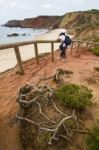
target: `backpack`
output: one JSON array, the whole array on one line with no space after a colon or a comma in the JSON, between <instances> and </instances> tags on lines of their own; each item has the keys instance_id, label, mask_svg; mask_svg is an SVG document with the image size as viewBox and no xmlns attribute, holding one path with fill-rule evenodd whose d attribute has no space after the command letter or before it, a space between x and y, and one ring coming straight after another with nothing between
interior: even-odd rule
<instances>
[{"instance_id":1,"label":"backpack","mask_svg":"<svg viewBox=\"0 0 99 150\"><path fill-rule=\"evenodd\" d=\"M69 36L65 36L65 41L64 41L66 45L67 46L71 44L72 42L71 38Z\"/></svg>"}]
</instances>

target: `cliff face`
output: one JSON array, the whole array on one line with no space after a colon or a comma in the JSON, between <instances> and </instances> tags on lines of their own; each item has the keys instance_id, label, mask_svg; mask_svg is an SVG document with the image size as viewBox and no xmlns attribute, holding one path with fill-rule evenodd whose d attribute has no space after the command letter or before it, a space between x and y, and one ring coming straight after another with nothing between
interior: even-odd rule
<instances>
[{"instance_id":1,"label":"cliff face","mask_svg":"<svg viewBox=\"0 0 99 150\"><path fill-rule=\"evenodd\" d=\"M4 26L11 27L19 27L20 25L20 21L18 20L10 20L12 21L8 21L5 25L4 23Z\"/></svg>"},{"instance_id":2,"label":"cliff face","mask_svg":"<svg viewBox=\"0 0 99 150\"><path fill-rule=\"evenodd\" d=\"M74 34L76 38L89 39L89 38L91 39L98 38L99 36L99 10L92 10L90 11L81 12L77 12L69 13L65 14L60 23L59 26L60 27L68 29L70 32L70 33Z\"/></svg>"},{"instance_id":3,"label":"cliff face","mask_svg":"<svg viewBox=\"0 0 99 150\"><path fill-rule=\"evenodd\" d=\"M30 28L47 28L52 27L57 25L55 24L59 24L61 17L59 16L38 16L40 17L26 19L22 20L12 20L7 22L4 26L11 27L15 27Z\"/></svg>"}]
</instances>

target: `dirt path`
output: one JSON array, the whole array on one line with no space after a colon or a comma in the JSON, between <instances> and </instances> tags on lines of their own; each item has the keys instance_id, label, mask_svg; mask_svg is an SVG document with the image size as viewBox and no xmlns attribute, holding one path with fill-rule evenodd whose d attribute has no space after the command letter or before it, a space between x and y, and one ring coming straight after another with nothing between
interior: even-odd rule
<instances>
[{"instance_id":1,"label":"dirt path","mask_svg":"<svg viewBox=\"0 0 99 150\"><path fill-rule=\"evenodd\" d=\"M14 150L22 150L22 148L20 144L18 130L18 126L16 125L12 128L10 128L8 123L11 118L16 114L18 107L17 103L16 102L16 97L18 89L27 83L33 83L35 84L40 78L40 77L45 75L48 76L53 75L56 71L57 68L60 68L73 71L73 75L70 76L72 77L66 78L66 82L70 82L75 83L82 84L87 86L93 90L94 97L93 102L98 103L99 105L99 93L98 86L99 88L99 83L91 83L87 82L87 79L92 78L94 77L99 78L99 72L94 71L94 67L99 67L99 57L94 56L90 53L86 53L86 54L87 55L83 54L79 57L76 57L73 55L68 54L66 62L55 60L55 64L51 62L51 55L45 56L41 58L40 59L40 64L41 65L37 66L35 61L36 60L32 59L24 63L24 65L25 75L23 76L16 74L16 68L13 69L1 74L0 77L0 150ZM98 108L97 111L93 111L97 113L97 117L99 114ZM59 52L56 52L56 58L59 54Z\"/></svg>"}]
</instances>

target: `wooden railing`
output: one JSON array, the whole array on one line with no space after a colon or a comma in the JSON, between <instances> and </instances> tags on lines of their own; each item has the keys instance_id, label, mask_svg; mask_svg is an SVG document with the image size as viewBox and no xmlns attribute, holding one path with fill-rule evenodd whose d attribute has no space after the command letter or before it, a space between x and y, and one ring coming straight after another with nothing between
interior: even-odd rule
<instances>
[{"instance_id":1,"label":"wooden railing","mask_svg":"<svg viewBox=\"0 0 99 150\"><path fill-rule=\"evenodd\" d=\"M15 53L16 57L19 70L19 72L22 76L24 74L24 70L23 68L22 61L19 49L19 46L21 46L33 44L34 46L35 56L37 64L39 64L39 59L38 55L39 57L38 50L38 44L41 43L46 43L44 44L49 43L51 43L51 50L52 58L52 62L54 62L54 43L59 43L59 41L55 40L49 40L51 41L47 40L38 40L36 41L31 41L19 42L7 44L1 44L0 46L0 50L11 48L14 48ZM88 42L86 41L74 40L76 41L72 41L71 48L71 54L72 52L74 47L76 47L76 51L77 53L79 52L80 44L82 43L86 43L85 52L91 44L92 45L94 46L94 47L98 45L99 45L99 43Z\"/></svg>"}]
</instances>

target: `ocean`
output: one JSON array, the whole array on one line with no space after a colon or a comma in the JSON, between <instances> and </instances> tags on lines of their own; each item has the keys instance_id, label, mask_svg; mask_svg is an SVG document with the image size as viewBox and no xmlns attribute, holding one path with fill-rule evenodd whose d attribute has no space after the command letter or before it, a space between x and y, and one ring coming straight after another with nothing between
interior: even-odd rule
<instances>
[{"instance_id":1,"label":"ocean","mask_svg":"<svg viewBox=\"0 0 99 150\"><path fill-rule=\"evenodd\" d=\"M40 29L36 28L38 29L30 28L18 28L20 27L14 28L15 27L11 28L2 26L0 26L0 44L11 43L23 41L33 40L35 37L39 35L47 32L49 30L47 29ZM6 35L10 35L14 33L16 33L19 35L17 36L13 36L9 37Z\"/></svg>"}]
</instances>

